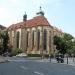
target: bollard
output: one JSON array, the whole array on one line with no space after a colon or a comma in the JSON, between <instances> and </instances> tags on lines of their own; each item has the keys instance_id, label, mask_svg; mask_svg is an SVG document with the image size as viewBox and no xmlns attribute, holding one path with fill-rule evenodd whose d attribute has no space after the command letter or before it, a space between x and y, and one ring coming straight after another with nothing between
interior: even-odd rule
<instances>
[{"instance_id":1,"label":"bollard","mask_svg":"<svg viewBox=\"0 0 75 75\"><path fill-rule=\"evenodd\" d=\"M51 55L49 55L50 62L51 64Z\"/></svg>"},{"instance_id":2,"label":"bollard","mask_svg":"<svg viewBox=\"0 0 75 75\"><path fill-rule=\"evenodd\" d=\"M68 63L68 55L67 57L67 65Z\"/></svg>"}]
</instances>

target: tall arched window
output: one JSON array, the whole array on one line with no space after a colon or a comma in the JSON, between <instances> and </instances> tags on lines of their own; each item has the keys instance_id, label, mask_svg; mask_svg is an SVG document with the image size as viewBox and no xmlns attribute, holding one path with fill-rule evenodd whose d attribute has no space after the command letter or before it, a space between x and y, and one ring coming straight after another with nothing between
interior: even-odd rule
<instances>
[{"instance_id":1,"label":"tall arched window","mask_svg":"<svg viewBox=\"0 0 75 75\"><path fill-rule=\"evenodd\" d=\"M29 31L27 31L27 46L28 48L28 44L29 38L28 40L29 36Z\"/></svg>"},{"instance_id":2,"label":"tall arched window","mask_svg":"<svg viewBox=\"0 0 75 75\"><path fill-rule=\"evenodd\" d=\"M34 46L34 31L33 29L32 36L32 49Z\"/></svg>"},{"instance_id":3,"label":"tall arched window","mask_svg":"<svg viewBox=\"0 0 75 75\"><path fill-rule=\"evenodd\" d=\"M17 48L19 48L19 37L20 39L19 35L20 37L20 32L18 30L17 34L17 38L16 36L17 42Z\"/></svg>"},{"instance_id":4,"label":"tall arched window","mask_svg":"<svg viewBox=\"0 0 75 75\"><path fill-rule=\"evenodd\" d=\"M44 46L44 50L46 50L47 44L47 32L45 28L44 30L44 34L43 39L44 37L43 41L45 42L43 42Z\"/></svg>"},{"instance_id":5,"label":"tall arched window","mask_svg":"<svg viewBox=\"0 0 75 75\"><path fill-rule=\"evenodd\" d=\"M40 30L38 30L37 33L37 48L39 51L40 45Z\"/></svg>"}]
</instances>

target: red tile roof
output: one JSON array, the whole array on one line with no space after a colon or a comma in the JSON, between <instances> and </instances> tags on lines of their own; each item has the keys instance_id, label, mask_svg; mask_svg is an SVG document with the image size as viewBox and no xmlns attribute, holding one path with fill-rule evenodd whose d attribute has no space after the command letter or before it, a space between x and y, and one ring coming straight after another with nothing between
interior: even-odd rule
<instances>
[{"instance_id":1,"label":"red tile roof","mask_svg":"<svg viewBox=\"0 0 75 75\"><path fill-rule=\"evenodd\" d=\"M0 30L2 30L6 29L6 27L2 25L0 25Z\"/></svg>"},{"instance_id":2,"label":"red tile roof","mask_svg":"<svg viewBox=\"0 0 75 75\"><path fill-rule=\"evenodd\" d=\"M8 29L12 30L15 29L26 27L33 27L41 25L45 26L43 25L48 26L50 26L49 22L47 20L44 16L37 16L32 19L28 20L25 22L24 21L16 24L12 24L11 27L10 25Z\"/></svg>"},{"instance_id":3,"label":"red tile roof","mask_svg":"<svg viewBox=\"0 0 75 75\"><path fill-rule=\"evenodd\" d=\"M53 31L55 32L59 32L60 31L57 27L53 27Z\"/></svg>"},{"instance_id":4,"label":"red tile roof","mask_svg":"<svg viewBox=\"0 0 75 75\"><path fill-rule=\"evenodd\" d=\"M57 27L53 27L53 32L58 32L63 34L63 32L59 29Z\"/></svg>"}]
</instances>

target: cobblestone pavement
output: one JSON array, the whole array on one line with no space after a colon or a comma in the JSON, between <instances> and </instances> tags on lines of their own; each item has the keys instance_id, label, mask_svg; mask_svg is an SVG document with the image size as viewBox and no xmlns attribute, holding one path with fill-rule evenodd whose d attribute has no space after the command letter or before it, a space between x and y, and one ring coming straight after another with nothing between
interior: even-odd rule
<instances>
[{"instance_id":1,"label":"cobblestone pavement","mask_svg":"<svg viewBox=\"0 0 75 75\"><path fill-rule=\"evenodd\" d=\"M0 56L0 63L3 63L9 61L4 57Z\"/></svg>"}]
</instances>

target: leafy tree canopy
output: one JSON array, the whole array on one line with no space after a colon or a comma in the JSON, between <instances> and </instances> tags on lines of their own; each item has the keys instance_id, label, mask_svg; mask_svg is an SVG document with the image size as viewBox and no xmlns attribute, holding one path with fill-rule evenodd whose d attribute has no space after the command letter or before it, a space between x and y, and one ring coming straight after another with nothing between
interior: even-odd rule
<instances>
[{"instance_id":1,"label":"leafy tree canopy","mask_svg":"<svg viewBox=\"0 0 75 75\"><path fill-rule=\"evenodd\" d=\"M54 44L56 45L56 49L60 51L58 52L65 54L66 52L69 53L73 53L74 47L75 49L74 45L75 45L72 40L75 38L70 34L66 33L65 32L63 37L54 36Z\"/></svg>"},{"instance_id":2,"label":"leafy tree canopy","mask_svg":"<svg viewBox=\"0 0 75 75\"><path fill-rule=\"evenodd\" d=\"M66 41L70 41L71 40L75 38L71 35L72 34L64 33L63 39Z\"/></svg>"},{"instance_id":3,"label":"leafy tree canopy","mask_svg":"<svg viewBox=\"0 0 75 75\"><path fill-rule=\"evenodd\" d=\"M6 30L2 35L3 43L3 53L8 51L8 42L9 38L8 33Z\"/></svg>"}]
</instances>

